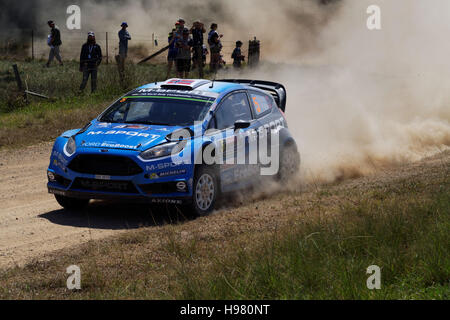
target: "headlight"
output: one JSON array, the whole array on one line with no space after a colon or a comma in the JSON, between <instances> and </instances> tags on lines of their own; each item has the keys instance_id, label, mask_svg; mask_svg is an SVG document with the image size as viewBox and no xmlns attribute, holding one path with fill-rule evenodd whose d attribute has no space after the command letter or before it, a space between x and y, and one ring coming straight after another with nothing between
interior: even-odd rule
<instances>
[{"instance_id":1,"label":"headlight","mask_svg":"<svg viewBox=\"0 0 450 320\"><path fill-rule=\"evenodd\" d=\"M75 153L76 149L76 144L75 139L74 137L70 137L64 148L64 151L66 155L70 157L71 156Z\"/></svg>"},{"instance_id":2,"label":"headlight","mask_svg":"<svg viewBox=\"0 0 450 320\"><path fill-rule=\"evenodd\" d=\"M168 156L172 154L172 152L177 153L179 153L182 149L181 143L177 142L171 142L173 143L168 143L154 147L142 152L139 157L143 159L144 160L148 160L163 157Z\"/></svg>"}]
</instances>

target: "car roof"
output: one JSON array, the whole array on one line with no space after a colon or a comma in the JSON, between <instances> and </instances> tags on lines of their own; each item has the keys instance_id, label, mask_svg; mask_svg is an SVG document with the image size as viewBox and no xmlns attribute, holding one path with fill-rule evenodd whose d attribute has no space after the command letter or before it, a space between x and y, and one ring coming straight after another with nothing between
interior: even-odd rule
<instances>
[{"instance_id":1,"label":"car roof","mask_svg":"<svg viewBox=\"0 0 450 320\"><path fill-rule=\"evenodd\" d=\"M197 94L200 92L211 93L215 93L217 98L220 94L225 94L231 91L242 89L248 89L248 86L236 83L228 82L218 82L210 80L198 79L170 79L166 81L151 83L147 84L135 89L130 93L137 93L142 90L145 89L149 90L154 89L181 90L186 94L189 95L190 91L193 94Z\"/></svg>"}]
</instances>

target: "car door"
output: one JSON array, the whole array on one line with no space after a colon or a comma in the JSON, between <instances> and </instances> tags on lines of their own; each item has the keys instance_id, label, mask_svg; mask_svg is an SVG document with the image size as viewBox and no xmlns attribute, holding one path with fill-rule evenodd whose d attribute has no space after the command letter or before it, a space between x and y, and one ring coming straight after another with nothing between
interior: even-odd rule
<instances>
[{"instance_id":1,"label":"car door","mask_svg":"<svg viewBox=\"0 0 450 320\"><path fill-rule=\"evenodd\" d=\"M253 131L256 136L257 121L254 118L250 106L249 98L246 91L236 91L223 98L215 113L210 125L210 127L218 130L221 134L216 134L216 145L221 145L223 150L223 163L220 167L221 185L223 191L230 191L241 188L249 184L249 177L254 176L255 166L249 165L249 144ZM250 123L249 127L235 130L235 123L238 121ZM238 146L244 149L238 152ZM238 145L238 139L242 142Z\"/></svg>"}]
</instances>

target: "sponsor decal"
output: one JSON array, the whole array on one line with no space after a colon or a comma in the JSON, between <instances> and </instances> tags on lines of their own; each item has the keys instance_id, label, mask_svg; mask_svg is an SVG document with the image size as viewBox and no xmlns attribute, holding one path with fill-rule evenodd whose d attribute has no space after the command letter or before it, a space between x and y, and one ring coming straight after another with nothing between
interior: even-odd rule
<instances>
[{"instance_id":1,"label":"sponsor decal","mask_svg":"<svg viewBox=\"0 0 450 320\"><path fill-rule=\"evenodd\" d=\"M153 173L150 175L150 179L153 180L160 178L159 177L157 173Z\"/></svg>"},{"instance_id":2,"label":"sponsor decal","mask_svg":"<svg viewBox=\"0 0 450 320\"><path fill-rule=\"evenodd\" d=\"M142 133L133 131L115 130L111 130L107 131L92 131L87 133L87 135L123 135L141 137L150 138L154 140L155 140L161 136L159 135L150 134L146 133Z\"/></svg>"},{"instance_id":3,"label":"sponsor decal","mask_svg":"<svg viewBox=\"0 0 450 320\"><path fill-rule=\"evenodd\" d=\"M62 154L57 151L53 151L53 157L55 157L61 165L66 166L67 166L68 162L67 158L66 160L65 158Z\"/></svg>"},{"instance_id":4,"label":"sponsor decal","mask_svg":"<svg viewBox=\"0 0 450 320\"><path fill-rule=\"evenodd\" d=\"M66 171L66 167L60 162L56 159L53 160L53 165L57 167L58 167L64 171Z\"/></svg>"},{"instance_id":5,"label":"sponsor decal","mask_svg":"<svg viewBox=\"0 0 450 320\"><path fill-rule=\"evenodd\" d=\"M215 92L204 91L200 90L192 90L187 94L185 90L164 89L160 88L151 88L147 89L141 89L133 93L130 97L145 96L151 96L160 97L183 98L187 98L208 100L218 98L219 94Z\"/></svg>"},{"instance_id":6,"label":"sponsor decal","mask_svg":"<svg viewBox=\"0 0 450 320\"><path fill-rule=\"evenodd\" d=\"M179 166L183 164L182 162L177 163L171 162L168 162L164 163L160 163L146 166L146 171L150 171L161 170L178 167Z\"/></svg>"},{"instance_id":7,"label":"sponsor decal","mask_svg":"<svg viewBox=\"0 0 450 320\"><path fill-rule=\"evenodd\" d=\"M182 200L172 199L152 199L151 201L152 203L161 204L182 204Z\"/></svg>"},{"instance_id":8,"label":"sponsor decal","mask_svg":"<svg viewBox=\"0 0 450 320\"><path fill-rule=\"evenodd\" d=\"M180 170L175 170L164 172L159 173L158 175L160 178L170 176L172 176L184 174L186 173L186 170L184 169L178 169Z\"/></svg>"},{"instance_id":9,"label":"sponsor decal","mask_svg":"<svg viewBox=\"0 0 450 320\"><path fill-rule=\"evenodd\" d=\"M185 169L181 169L179 170L173 170L165 172L153 173L150 175L150 179L153 180L166 177L180 175L187 173Z\"/></svg>"},{"instance_id":10,"label":"sponsor decal","mask_svg":"<svg viewBox=\"0 0 450 320\"><path fill-rule=\"evenodd\" d=\"M111 176L105 175L95 175L95 179L102 180L111 180Z\"/></svg>"},{"instance_id":11,"label":"sponsor decal","mask_svg":"<svg viewBox=\"0 0 450 320\"><path fill-rule=\"evenodd\" d=\"M58 195L65 196L66 193L63 191L56 189L50 189L49 187L48 191L51 195L52 194Z\"/></svg>"},{"instance_id":12,"label":"sponsor decal","mask_svg":"<svg viewBox=\"0 0 450 320\"><path fill-rule=\"evenodd\" d=\"M186 183L184 182L178 182L176 185L178 191L185 192L187 187Z\"/></svg>"},{"instance_id":13,"label":"sponsor decal","mask_svg":"<svg viewBox=\"0 0 450 320\"><path fill-rule=\"evenodd\" d=\"M96 142L90 142L82 144L85 147L105 148L122 149L133 149L131 150L137 149L137 146L128 145L116 143L108 142L102 142L104 143ZM101 152L107 152L107 150L101 150Z\"/></svg>"}]
</instances>

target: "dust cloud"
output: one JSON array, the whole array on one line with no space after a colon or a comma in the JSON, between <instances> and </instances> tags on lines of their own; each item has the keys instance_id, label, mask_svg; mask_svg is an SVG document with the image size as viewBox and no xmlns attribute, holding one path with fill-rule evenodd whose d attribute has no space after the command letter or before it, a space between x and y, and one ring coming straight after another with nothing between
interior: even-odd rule
<instances>
[{"instance_id":1,"label":"dust cloud","mask_svg":"<svg viewBox=\"0 0 450 320\"><path fill-rule=\"evenodd\" d=\"M298 55L288 56L285 64L267 63L258 70L244 75L231 73L226 76L240 76L278 81L286 85L288 93L287 120L297 140L302 158L302 179L308 181L330 182L365 175L385 167L418 160L446 149L450 147L450 65L448 61L450 46L448 39L450 32L450 2L443 0L433 0L433 6L420 0L398 1L378 0L382 15L382 30L370 31L366 28L367 8L374 1L358 0L347 0L315 36L316 50L303 52L300 45L296 46L295 33L291 29L291 40L284 44L298 48Z\"/></svg>"},{"instance_id":2,"label":"dust cloud","mask_svg":"<svg viewBox=\"0 0 450 320\"><path fill-rule=\"evenodd\" d=\"M450 2L446 0L263 0L239 0L215 1L198 0L180 1L148 1L140 0L118 1L97 1L79 0L82 11L82 31L94 30L103 31L116 30L121 21L128 21L130 33L147 34L156 33L165 36L179 16L189 23L198 19L206 23L217 22L226 42L232 43L239 39L245 42L255 36L260 40L263 63L259 69L239 74L229 71L218 76L226 77L257 78L282 82L288 89L287 119L298 143L302 158L302 173L306 180L334 181L368 174L379 168L416 160L448 148L450 144L450 63ZM34 3L28 23L41 25L47 33L45 22L51 18L61 25L65 23L65 7L72 2L43 0ZM376 4L381 8L382 30L370 31L366 28L367 6ZM24 19L14 20L6 7L2 14L2 29L14 26L15 22L24 24ZM15 2L9 1L13 11Z\"/></svg>"}]
</instances>

